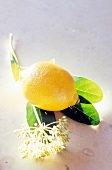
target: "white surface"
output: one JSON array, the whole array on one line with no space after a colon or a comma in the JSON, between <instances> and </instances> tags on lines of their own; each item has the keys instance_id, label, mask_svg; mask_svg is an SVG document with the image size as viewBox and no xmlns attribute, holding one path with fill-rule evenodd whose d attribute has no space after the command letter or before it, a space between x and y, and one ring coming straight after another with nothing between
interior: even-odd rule
<instances>
[{"instance_id":1,"label":"white surface","mask_svg":"<svg viewBox=\"0 0 112 170\"><path fill-rule=\"evenodd\" d=\"M63 0L22 0L24 1L16 0L1 0L0 3L0 135L0 170L45 170L66 170L65 164L72 170L112 170L112 109L111 105L112 97L112 17L112 0L69 0L71 1ZM9 46L8 41L8 36L11 31L14 35L15 49L20 61L23 66L28 66L35 62L42 61L48 61L54 57L56 59L56 63L61 65L72 74L87 77L97 82L102 88L104 92L104 99L96 106L99 112L101 119L100 125L96 128L81 124L71 120L70 128L73 132L71 134L71 139L66 150L57 155L54 155L40 161L34 161L30 159L22 159L20 154L17 149L18 143L17 136L12 133L15 129L20 127L25 121L25 100L13 79L11 73L8 55L8 50Z\"/></svg>"}]
</instances>

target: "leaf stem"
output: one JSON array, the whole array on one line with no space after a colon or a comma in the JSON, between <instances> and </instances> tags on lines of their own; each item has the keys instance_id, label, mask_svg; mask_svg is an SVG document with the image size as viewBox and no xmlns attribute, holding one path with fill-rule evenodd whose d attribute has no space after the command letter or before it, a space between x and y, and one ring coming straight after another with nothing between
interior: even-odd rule
<instances>
[{"instance_id":1,"label":"leaf stem","mask_svg":"<svg viewBox=\"0 0 112 170\"><path fill-rule=\"evenodd\" d=\"M13 49L12 44L13 38L13 34L11 32L9 35L9 39L10 51L13 52L14 52Z\"/></svg>"},{"instance_id":2,"label":"leaf stem","mask_svg":"<svg viewBox=\"0 0 112 170\"><path fill-rule=\"evenodd\" d=\"M16 62L18 65L19 67L19 63L15 53L13 49L13 42L12 44L13 38L13 34L11 32L9 35L9 39L10 51L9 55L12 57L12 55L13 55L16 61Z\"/></svg>"},{"instance_id":3,"label":"leaf stem","mask_svg":"<svg viewBox=\"0 0 112 170\"><path fill-rule=\"evenodd\" d=\"M33 107L34 112L39 125L40 127L42 123L41 122L37 112L35 106L32 105Z\"/></svg>"}]
</instances>

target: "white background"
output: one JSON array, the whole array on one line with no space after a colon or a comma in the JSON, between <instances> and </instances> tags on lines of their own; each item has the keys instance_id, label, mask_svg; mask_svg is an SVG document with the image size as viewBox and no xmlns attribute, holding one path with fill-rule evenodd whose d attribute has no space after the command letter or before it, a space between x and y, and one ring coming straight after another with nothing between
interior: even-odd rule
<instances>
[{"instance_id":1,"label":"white background","mask_svg":"<svg viewBox=\"0 0 112 170\"><path fill-rule=\"evenodd\" d=\"M66 164L70 170L112 170L112 109L111 105L112 97L112 21L112 0L33 0L1 0L0 3L0 170L45 170L66 170ZM25 100L21 93L19 85L14 82L11 72L8 53L9 51L9 47L8 36L11 31L14 35L14 48L22 66L28 66L39 61L49 61L54 57L57 63L74 75L84 76L93 80L101 86L104 93L104 98L100 103L96 105L101 118L101 123L95 128L70 120L70 129L72 132L70 136L70 141L66 150L57 155L53 155L46 159L39 161L35 161L29 158L24 160L21 156L17 149L19 142L16 135L11 132L20 127L25 121ZM60 112L56 114L62 116Z\"/></svg>"}]
</instances>

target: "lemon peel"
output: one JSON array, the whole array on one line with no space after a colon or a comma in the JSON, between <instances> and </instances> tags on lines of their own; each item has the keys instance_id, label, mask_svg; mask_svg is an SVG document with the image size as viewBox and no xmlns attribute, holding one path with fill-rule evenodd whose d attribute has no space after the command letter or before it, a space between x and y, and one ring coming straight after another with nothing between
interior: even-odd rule
<instances>
[{"instance_id":1,"label":"lemon peel","mask_svg":"<svg viewBox=\"0 0 112 170\"><path fill-rule=\"evenodd\" d=\"M27 100L34 105L42 109L52 111L57 111L62 110L72 105L76 104L78 97L75 86L75 83L73 78L70 74L70 73L65 70L60 66L57 65L50 62L39 62L32 65L25 70L23 70L20 74L20 79L24 95Z\"/></svg>"}]
</instances>

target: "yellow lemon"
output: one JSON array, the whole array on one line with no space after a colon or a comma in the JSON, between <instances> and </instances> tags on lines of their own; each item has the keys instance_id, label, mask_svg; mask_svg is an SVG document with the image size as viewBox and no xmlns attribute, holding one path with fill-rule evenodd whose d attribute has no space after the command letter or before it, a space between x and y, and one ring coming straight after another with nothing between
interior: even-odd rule
<instances>
[{"instance_id":1,"label":"yellow lemon","mask_svg":"<svg viewBox=\"0 0 112 170\"><path fill-rule=\"evenodd\" d=\"M32 65L25 70L21 71L20 78L20 80L22 84L23 93L26 99L31 103L35 105L41 109L52 111L57 111L62 110L66 108L75 104L76 104L77 100L78 100L78 96L76 92L75 84L74 80L70 74L65 70L61 67L51 62L40 62Z\"/></svg>"}]
</instances>

